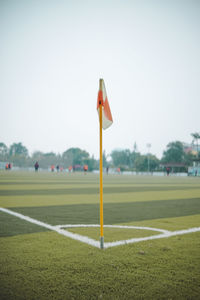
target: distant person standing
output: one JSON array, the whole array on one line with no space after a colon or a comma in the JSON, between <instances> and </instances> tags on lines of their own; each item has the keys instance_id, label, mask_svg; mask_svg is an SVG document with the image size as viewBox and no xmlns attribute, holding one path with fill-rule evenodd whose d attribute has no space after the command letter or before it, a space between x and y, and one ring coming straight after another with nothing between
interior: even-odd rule
<instances>
[{"instance_id":1,"label":"distant person standing","mask_svg":"<svg viewBox=\"0 0 200 300\"><path fill-rule=\"evenodd\" d=\"M54 172L55 166L53 165L51 165L51 172Z\"/></svg>"},{"instance_id":2,"label":"distant person standing","mask_svg":"<svg viewBox=\"0 0 200 300\"><path fill-rule=\"evenodd\" d=\"M84 174L86 174L88 170L88 165L84 165Z\"/></svg>"},{"instance_id":3,"label":"distant person standing","mask_svg":"<svg viewBox=\"0 0 200 300\"><path fill-rule=\"evenodd\" d=\"M56 167L57 171L58 173L60 169L60 168L58 164Z\"/></svg>"},{"instance_id":4,"label":"distant person standing","mask_svg":"<svg viewBox=\"0 0 200 300\"><path fill-rule=\"evenodd\" d=\"M167 172L167 176L169 176L170 170L170 168L168 166L166 170Z\"/></svg>"},{"instance_id":5,"label":"distant person standing","mask_svg":"<svg viewBox=\"0 0 200 300\"><path fill-rule=\"evenodd\" d=\"M35 170L37 172L39 168L39 164L36 160L35 166L34 164Z\"/></svg>"}]
</instances>

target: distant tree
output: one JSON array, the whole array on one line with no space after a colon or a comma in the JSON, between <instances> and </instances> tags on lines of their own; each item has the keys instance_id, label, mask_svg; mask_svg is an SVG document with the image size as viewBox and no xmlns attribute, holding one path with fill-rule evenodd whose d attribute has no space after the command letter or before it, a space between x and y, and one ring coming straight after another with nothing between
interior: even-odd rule
<instances>
[{"instance_id":1,"label":"distant tree","mask_svg":"<svg viewBox=\"0 0 200 300\"><path fill-rule=\"evenodd\" d=\"M200 133L195 132L197 133L191 133L191 136L196 140L200 139Z\"/></svg>"},{"instance_id":2,"label":"distant tree","mask_svg":"<svg viewBox=\"0 0 200 300\"><path fill-rule=\"evenodd\" d=\"M148 169L148 156L144 155L140 155L136 158L135 163L135 168L137 172L139 171L144 172L142 171L147 171Z\"/></svg>"},{"instance_id":3,"label":"distant tree","mask_svg":"<svg viewBox=\"0 0 200 300\"><path fill-rule=\"evenodd\" d=\"M148 155L138 155L135 161L135 167L136 171L148 171ZM159 160L156 156L150 154L149 157L149 168L150 172L152 172L156 170L159 166L160 161Z\"/></svg>"},{"instance_id":4,"label":"distant tree","mask_svg":"<svg viewBox=\"0 0 200 300\"><path fill-rule=\"evenodd\" d=\"M84 150L82 150L79 148L71 148L67 150L62 154L62 158L67 166L72 165L83 165L86 160L89 159L89 153Z\"/></svg>"},{"instance_id":5,"label":"distant tree","mask_svg":"<svg viewBox=\"0 0 200 300\"><path fill-rule=\"evenodd\" d=\"M151 172L156 170L156 168L157 170L160 164L160 160L154 155L151 155L150 153L149 158L149 164L150 170Z\"/></svg>"},{"instance_id":6,"label":"distant tree","mask_svg":"<svg viewBox=\"0 0 200 300\"><path fill-rule=\"evenodd\" d=\"M7 159L8 150L7 146L3 143L1 141L0 146L0 159L2 160Z\"/></svg>"},{"instance_id":7,"label":"distant tree","mask_svg":"<svg viewBox=\"0 0 200 300\"><path fill-rule=\"evenodd\" d=\"M28 155L28 151L26 147L22 145L21 141L20 143L14 143L10 146L9 151L9 155L12 156L17 155L21 155L25 157L29 156Z\"/></svg>"},{"instance_id":8,"label":"distant tree","mask_svg":"<svg viewBox=\"0 0 200 300\"><path fill-rule=\"evenodd\" d=\"M184 150L183 145L180 141L176 141L174 142L170 142L167 146L167 150L163 152L162 163L184 163L185 161L185 154Z\"/></svg>"},{"instance_id":9,"label":"distant tree","mask_svg":"<svg viewBox=\"0 0 200 300\"><path fill-rule=\"evenodd\" d=\"M92 171L99 168L99 163L98 161L94 159L94 157L90 158L84 160L84 164L88 165L88 170L91 171Z\"/></svg>"},{"instance_id":10,"label":"distant tree","mask_svg":"<svg viewBox=\"0 0 200 300\"><path fill-rule=\"evenodd\" d=\"M32 158L33 162L37 161L41 161L43 159L44 155L44 153L40 151L36 151L32 154Z\"/></svg>"},{"instance_id":11,"label":"distant tree","mask_svg":"<svg viewBox=\"0 0 200 300\"><path fill-rule=\"evenodd\" d=\"M23 143L14 143L10 146L9 151L8 160L14 164L16 166L21 167L25 167L29 166L29 160L28 151L26 147L21 144Z\"/></svg>"},{"instance_id":12,"label":"distant tree","mask_svg":"<svg viewBox=\"0 0 200 300\"><path fill-rule=\"evenodd\" d=\"M130 155L130 165L131 169L136 169L136 164L135 166L136 159L140 157L140 153L135 151L138 149L136 148L134 148L134 150Z\"/></svg>"},{"instance_id":13,"label":"distant tree","mask_svg":"<svg viewBox=\"0 0 200 300\"><path fill-rule=\"evenodd\" d=\"M65 167L67 167L71 165L72 167L73 163L73 155L72 151L65 150L67 151L63 152L62 156L62 160Z\"/></svg>"},{"instance_id":14,"label":"distant tree","mask_svg":"<svg viewBox=\"0 0 200 300\"><path fill-rule=\"evenodd\" d=\"M137 144L138 143L134 142L133 151L135 153L139 151L137 151L138 149Z\"/></svg>"},{"instance_id":15,"label":"distant tree","mask_svg":"<svg viewBox=\"0 0 200 300\"><path fill-rule=\"evenodd\" d=\"M111 156L113 164L116 167L120 167L122 170L130 167L131 163L131 153L129 149L124 149L126 150L114 150L111 152Z\"/></svg>"},{"instance_id":16,"label":"distant tree","mask_svg":"<svg viewBox=\"0 0 200 300\"><path fill-rule=\"evenodd\" d=\"M187 166L191 166L193 163L193 161L196 161L197 157L194 153L193 155L193 152L189 152L185 153L185 159L184 157L185 163Z\"/></svg>"},{"instance_id":17,"label":"distant tree","mask_svg":"<svg viewBox=\"0 0 200 300\"><path fill-rule=\"evenodd\" d=\"M52 152L46 152L48 153L44 153L43 156L47 158L53 158L55 161L56 157L56 153Z\"/></svg>"},{"instance_id":18,"label":"distant tree","mask_svg":"<svg viewBox=\"0 0 200 300\"><path fill-rule=\"evenodd\" d=\"M198 133L192 133L191 135L193 138L193 142L196 141L197 149L197 156L199 156L199 149L198 145L199 147L198 141L200 138L200 134Z\"/></svg>"},{"instance_id":19,"label":"distant tree","mask_svg":"<svg viewBox=\"0 0 200 300\"><path fill-rule=\"evenodd\" d=\"M31 159L31 163L32 167L34 165L36 161L40 163L39 164L40 168L44 168L46 169L50 167L53 163L55 165L60 164L60 156L53 152L50 152L44 153L40 151L35 151L32 155Z\"/></svg>"},{"instance_id":20,"label":"distant tree","mask_svg":"<svg viewBox=\"0 0 200 300\"><path fill-rule=\"evenodd\" d=\"M43 161L41 163L41 167L44 164L45 167L47 168L51 166L52 164L55 165L59 164L59 163L58 159L59 160L56 154L57 153L51 152L47 152L49 153L44 153L43 156Z\"/></svg>"}]
</instances>

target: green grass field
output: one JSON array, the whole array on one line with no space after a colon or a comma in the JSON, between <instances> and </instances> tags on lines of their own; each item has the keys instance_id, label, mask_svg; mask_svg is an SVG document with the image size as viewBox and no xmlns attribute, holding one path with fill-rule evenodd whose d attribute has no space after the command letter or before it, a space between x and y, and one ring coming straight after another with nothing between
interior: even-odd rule
<instances>
[{"instance_id":1,"label":"green grass field","mask_svg":"<svg viewBox=\"0 0 200 300\"><path fill-rule=\"evenodd\" d=\"M200 299L200 232L197 232L165 238L145 241L110 248L102 250L76 240L61 235L56 232L18 218L4 212L0 211L0 299L196 299ZM200 178L180 177L130 176L120 175L104 175L104 224L111 225L121 225L153 227L172 231L200 227ZM10 172L0 171L0 207L6 208L10 210L52 225L81 224L99 224L99 182L98 175L93 174L41 173ZM140 237L144 237L158 233L139 229L104 228L104 242L110 242ZM89 237L95 240L99 240L100 228L68 228L68 231Z\"/></svg>"}]
</instances>

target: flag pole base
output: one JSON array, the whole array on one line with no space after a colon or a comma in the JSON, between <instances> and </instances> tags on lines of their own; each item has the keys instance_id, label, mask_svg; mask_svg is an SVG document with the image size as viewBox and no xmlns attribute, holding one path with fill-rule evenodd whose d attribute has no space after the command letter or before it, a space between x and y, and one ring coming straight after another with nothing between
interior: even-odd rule
<instances>
[{"instance_id":1,"label":"flag pole base","mask_svg":"<svg viewBox=\"0 0 200 300\"><path fill-rule=\"evenodd\" d=\"M104 249L104 237L100 237L100 249Z\"/></svg>"}]
</instances>

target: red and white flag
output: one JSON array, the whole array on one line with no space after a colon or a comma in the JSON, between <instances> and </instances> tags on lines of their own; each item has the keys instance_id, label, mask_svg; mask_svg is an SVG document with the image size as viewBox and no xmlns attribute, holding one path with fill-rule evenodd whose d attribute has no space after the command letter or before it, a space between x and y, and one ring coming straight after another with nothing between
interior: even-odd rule
<instances>
[{"instance_id":1,"label":"red and white flag","mask_svg":"<svg viewBox=\"0 0 200 300\"><path fill-rule=\"evenodd\" d=\"M99 88L97 103L97 107L98 113L99 115L99 108L100 102L102 105L102 125L103 129L106 129L111 126L113 122L112 115L110 109L106 92L105 85L103 79L100 79Z\"/></svg>"}]
</instances>

